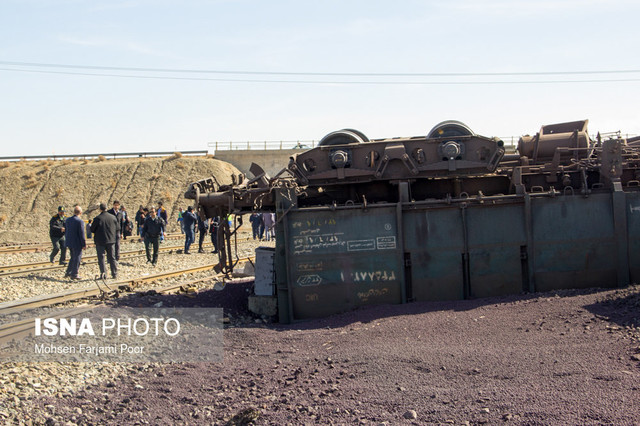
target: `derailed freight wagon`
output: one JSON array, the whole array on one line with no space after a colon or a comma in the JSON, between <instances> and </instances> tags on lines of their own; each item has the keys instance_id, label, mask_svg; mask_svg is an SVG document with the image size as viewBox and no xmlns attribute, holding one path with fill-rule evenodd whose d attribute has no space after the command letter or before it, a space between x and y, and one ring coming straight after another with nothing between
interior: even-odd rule
<instances>
[{"instance_id":1,"label":"derailed freight wagon","mask_svg":"<svg viewBox=\"0 0 640 426\"><path fill-rule=\"evenodd\" d=\"M192 183L184 196L194 199L201 215L210 217L254 211L277 212L275 274L279 319L284 322L329 315L369 304L461 299L568 288L625 286L640 279L640 140L620 138L618 134L590 140L586 120L545 126L534 137L521 137L516 154L506 154L502 140L476 135L465 125L454 120L438 124L427 136L373 140L350 128L331 133L321 140L318 147L293 156L287 168L271 179L257 166L252 167L253 179L236 178L234 185L220 186L211 178ZM234 230L223 220L219 238L221 267L228 271L233 268L230 240Z\"/></svg>"}]
</instances>

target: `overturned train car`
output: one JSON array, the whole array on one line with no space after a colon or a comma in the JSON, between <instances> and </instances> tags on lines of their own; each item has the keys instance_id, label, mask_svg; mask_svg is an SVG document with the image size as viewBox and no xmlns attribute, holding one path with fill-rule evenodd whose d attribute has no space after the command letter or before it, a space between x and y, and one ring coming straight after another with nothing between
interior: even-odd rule
<instances>
[{"instance_id":1,"label":"overturned train car","mask_svg":"<svg viewBox=\"0 0 640 426\"><path fill-rule=\"evenodd\" d=\"M502 140L477 135L462 123L453 120L436 125L427 136L370 140L358 130L346 129L327 134L317 147L291 157L289 165L272 179L254 164L251 179L236 177L233 185L219 186L213 177L192 183L184 196L194 200L201 215L211 217L260 211L277 213L275 275L279 317L282 322L324 316L370 304L461 299L568 288L624 286L640 280L640 139L622 139L618 133L591 140L587 132L587 120L543 126L538 134L520 138L517 153L506 153ZM228 271L233 268L232 238L235 231L224 220L219 237L221 267Z\"/></svg>"}]
</instances>

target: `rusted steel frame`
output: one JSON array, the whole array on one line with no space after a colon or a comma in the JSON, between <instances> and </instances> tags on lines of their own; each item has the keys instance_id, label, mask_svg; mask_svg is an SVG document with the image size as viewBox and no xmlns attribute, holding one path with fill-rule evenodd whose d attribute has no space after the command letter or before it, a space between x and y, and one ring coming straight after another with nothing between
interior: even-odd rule
<instances>
[{"instance_id":1,"label":"rusted steel frame","mask_svg":"<svg viewBox=\"0 0 640 426\"><path fill-rule=\"evenodd\" d=\"M232 272L233 268L233 261L231 257L232 256L231 247L231 232L227 218L225 218L224 221L223 231L223 235L225 239L226 247L222 247L225 251L225 260L223 272L228 273Z\"/></svg>"},{"instance_id":2,"label":"rusted steel frame","mask_svg":"<svg viewBox=\"0 0 640 426\"><path fill-rule=\"evenodd\" d=\"M512 194L514 195L471 197L454 198L433 200L414 201L402 202L403 208L410 207L441 206L445 207L457 203L470 203L475 202L480 204L485 203L489 203L495 201L517 202L523 200L523 195ZM322 206L304 207L304 211L312 211L359 210L375 208L386 208L394 206L397 203L378 203L374 204L360 204L337 206ZM557 191L554 196L549 192L534 193L530 195L537 197L558 196Z\"/></svg>"},{"instance_id":3,"label":"rusted steel frame","mask_svg":"<svg viewBox=\"0 0 640 426\"><path fill-rule=\"evenodd\" d=\"M276 212L281 215L277 220L283 224L276 231L283 236L280 238L276 237L276 252L274 257L276 260L276 289L278 293L279 317L280 322L287 323L292 323L295 321L293 305L293 286L290 278L291 274L288 255L289 251L288 243L289 239L288 227L289 227L288 213L296 207L297 199L295 195L295 191L290 188L280 188L276 194ZM278 280L278 274L284 275L284 285L279 285L283 279ZM283 247L279 248L277 242L282 241ZM284 308L284 300L281 299L286 299L286 311ZM286 292L285 296L281 297L282 292ZM280 257L279 252L284 254ZM284 194L285 190L289 193Z\"/></svg>"}]
</instances>

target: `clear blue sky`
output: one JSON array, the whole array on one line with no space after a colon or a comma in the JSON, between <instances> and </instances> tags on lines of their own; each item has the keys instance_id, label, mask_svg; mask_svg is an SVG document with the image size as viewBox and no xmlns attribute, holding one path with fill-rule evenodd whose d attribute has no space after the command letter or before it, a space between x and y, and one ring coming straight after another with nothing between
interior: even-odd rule
<instances>
[{"instance_id":1,"label":"clear blue sky","mask_svg":"<svg viewBox=\"0 0 640 426\"><path fill-rule=\"evenodd\" d=\"M503 136L535 133L542 124L590 118L590 133L613 131L640 134L640 72L593 74L545 74L541 73L600 71L640 71L640 32L637 28L640 6L637 0L529 1L507 0L396 1L360 0L201 0L0 0L0 156L105 152L205 150L209 141L316 140L331 131L347 127L358 129L371 138L424 135L438 122L448 119L462 120L480 135ZM204 72L163 72L167 70L232 71L302 74L235 74ZM445 75L376 75L371 74L435 74ZM49 66L54 64L78 66L74 68ZM585 80L609 80L605 82L577 82Z\"/></svg>"}]
</instances>

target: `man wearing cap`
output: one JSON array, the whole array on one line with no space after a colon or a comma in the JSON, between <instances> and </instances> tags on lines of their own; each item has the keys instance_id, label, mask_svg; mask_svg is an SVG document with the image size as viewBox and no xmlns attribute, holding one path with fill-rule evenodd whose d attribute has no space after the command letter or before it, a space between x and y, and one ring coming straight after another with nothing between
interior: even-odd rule
<instances>
[{"instance_id":1,"label":"man wearing cap","mask_svg":"<svg viewBox=\"0 0 640 426\"><path fill-rule=\"evenodd\" d=\"M53 263L59 251L61 253L59 263L61 265L65 265L66 252L65 239L65 210L63 206L58 206L58 213L50 219L50 237L53 248L50 257L50 262Z\"/></svg>"},{"instance_id":2,"label":"man wearing cap","mask_svg":"<svg viewBox=\"0 0 640 426\"><path fill-rule=\"evenodd\" d=\"M81 278L78 274L82 256L82 252L86 247L85 226L84 222L80 217L82 210L80 206L76 205L74 208L74 216L68 218L65 222L65 232L66 236L65 245L70 251L70 259L66 270L65 277L69 277L73 280L80 280Z\"/></svg>"},{"instance_id":3,"label":"man wearing cap","mask_svg":"<svg viewBox=\"0 0 640 426\"><path fill-rule=\"evenodd\" d=\"M94 242L96 246L96 250L101 279L106 279L106 270L104 258L106 253L108 262L110 266L112 279L117 279L118 264L116 258L115 247L117 239L118 223L115 215L108 213L105 204L101 202L99 206L101 213L94 218L91 226L91 230L94 236Z\"/></svg>"},{"instance_id":4,"label":"man wearing cap","mask_svg":"<svg viewBox=\"0 0 640 426\"><path fill-rule=\"evenodd\" d=\"M189 250L190 246L195 240L195 228L198 221L197 216L193 212L192 206L189 206L186 213L183 214L183 222L184 226L185 238L184 254L190 254Z\"/></svg>"}]
</instances>

